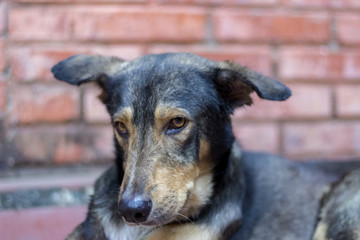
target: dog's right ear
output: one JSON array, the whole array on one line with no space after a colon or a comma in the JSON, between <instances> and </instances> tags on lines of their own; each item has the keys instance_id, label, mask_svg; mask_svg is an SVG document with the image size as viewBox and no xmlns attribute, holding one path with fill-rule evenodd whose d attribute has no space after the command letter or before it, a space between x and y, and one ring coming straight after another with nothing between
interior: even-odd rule
<instances>
[{"instance_id":1,"label":"dog's right ear","mask_svg":"<svg viewBox=\"0 0 360 240\"><path fill-rule=\"evenodd\" d=\"M245 105L252 105L252 100L250 95L254 90L260 98L275 101L283 101L287 99L291 96L291 90L286 86L277 80L267 77L248 68L229 61L218 63L216 70L217 70L215 84L219 93L229 104L233 108L239 107Z\"/></svg>"},{"instance_id":2,"label":"dog's right ear","mask_svg":"<svg viewBox=\"0 0 360 240\"><path fill-rule=\"evenodd\" d=\"M95 81L100 87L104 88L105 82L107 77L113 74L117 71L124 60L114 57L107 57L99 55L75 55L64 60L55 65L51 70L55 78L73 85L80 85L84 83Z\"/></svg>"}]
</instances>

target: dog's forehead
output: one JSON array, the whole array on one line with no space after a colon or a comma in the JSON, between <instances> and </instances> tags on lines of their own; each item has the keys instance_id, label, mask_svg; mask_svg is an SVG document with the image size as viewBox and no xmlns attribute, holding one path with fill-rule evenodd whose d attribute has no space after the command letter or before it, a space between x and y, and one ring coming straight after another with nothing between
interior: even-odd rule
<instances>
[{"instance_id":1,"label":"dog's forehead","mask_svg":"<svg viewBox=\"0 0 360 240\"><path fill-rule=\"evenodd\" d=\"M190 54L183 53L179 54L171 54L147 55L127 63L117 74L115 81L122 81L122 85L114 91L121 91L120 95L122 99L123 104L134 108L134 110L149 111L154 112L156 106L165 104L187 109L191 114L197 112L202 106L207 105L206 101L213 99L216 94L210 79L211 71L214 63L204 58Z\"/></svg>"},{"instance_id":2,"label":"dog's forehead","mask_svg":"<svg viewBox=\"0 0 360 240\"><path fill-rule=\"evenodd\" d=\"M161 54L151 54L140 57L127 63L130 63L126 66L133 66L131 67L137 66L143 68L156 66L159 67L166 67L173 66L177 68L186 67L191 67L199 69L206 70L216 65L216 63L200 56L188 53L165 53Z\"/></svg>"},{"instance_id":3,"label":"dog's forehead","mask_svg":"<svg viewBox=\"0 0 360 240\"><path fill-rule=\"evenodd\" d=\"M206 73L216 66L215 62L214 62L202 57L187 53L164 53L166 54L146 55L126 63L119 70L119 74L123 74L128 75L134 78L132 83L138 83L139 85L153 81L157 78L167 79L170 81L175 81L181 77L191 77L187 75L195 73Z\"/></svg>"}]
</instances>

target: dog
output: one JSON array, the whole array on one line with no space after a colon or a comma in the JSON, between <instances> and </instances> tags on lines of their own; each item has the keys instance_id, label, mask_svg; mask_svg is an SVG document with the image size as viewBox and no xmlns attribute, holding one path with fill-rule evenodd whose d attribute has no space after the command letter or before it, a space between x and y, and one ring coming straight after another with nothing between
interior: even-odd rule
<instances>
[{"instance_id":1,"label":"dog","mask_svg":"<svg viewBox=\"0 0 360 240\"><path fill-rule=\"evenodd\" d=\"M360 167L359 162L339 163L305 162L294 162L269 154L243 151L236 142L232 130L230 117L235 108L253 104L251 93L255 92L260 98L275 101L284 101L292 95L290 89L278 81L229 61L217 62L188 53L166 53L142 56L132 61L97 55L77 55L61 61L51 69L55 78L73 85L79 85L94 82L103 90L99 97L109 112L114 132L114 141L116 152L115 163L96 181L94 194L91 198L86 219L66 238L80 240L162 240L166 239L177 240L187 239L204 240L232 239L291 240L360 239L359 207L360 203L360 173L356 172L341 178L345 174ZM350 190L343 186L352 181ZM343 202L336 201L339 197Z\"/></svg>"}]
</instances>

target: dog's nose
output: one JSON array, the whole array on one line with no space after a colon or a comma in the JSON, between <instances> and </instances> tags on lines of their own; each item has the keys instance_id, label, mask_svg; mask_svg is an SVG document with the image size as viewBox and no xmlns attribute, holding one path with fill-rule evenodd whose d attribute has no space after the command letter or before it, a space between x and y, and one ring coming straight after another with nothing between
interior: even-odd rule
<instances>
[{"instance_id":1,"label":"dog's nose","mask_svg":"<svg viewBox=\"0 0 360 240\"><path fill-rule=\"evenodd\" d=\"M124 198L122 198L119 203L118 208L119 214L123 216L127 222L132 223L140 223L145 222L151 211L152 205L152 203L150 199L144 197L138 196L130 199Z\"/></svg>"}]
</instances>

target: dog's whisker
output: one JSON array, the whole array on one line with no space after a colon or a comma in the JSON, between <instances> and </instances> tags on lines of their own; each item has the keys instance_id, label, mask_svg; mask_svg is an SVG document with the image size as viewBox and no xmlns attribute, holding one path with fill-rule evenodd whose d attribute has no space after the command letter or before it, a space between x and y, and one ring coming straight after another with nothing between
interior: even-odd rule
<instances>
[{"instance_id":1,"label":"dog's whisker","mask_svg":"<svg viewBox=\"0 0 360 240\"><path fill-rule=\"evenodd\" d=\"M178 223L176 224L181 224L179 225L184 224L184 223L179 220L175 218L174 220Z\"/></svg>"},{"instance_id":2,"label":"dog's whisker","mask_svg":"<svg viewBox=\"0 0 360 240\"><path fill-rule=\"evenodd\" d=\"M185 219L190 222L193 223L193 221L188 217L180 213L175 214L177 215L184 218ZM180 222L180 221L179 220L179 222Z\"/></svg>"}]
</instances>

